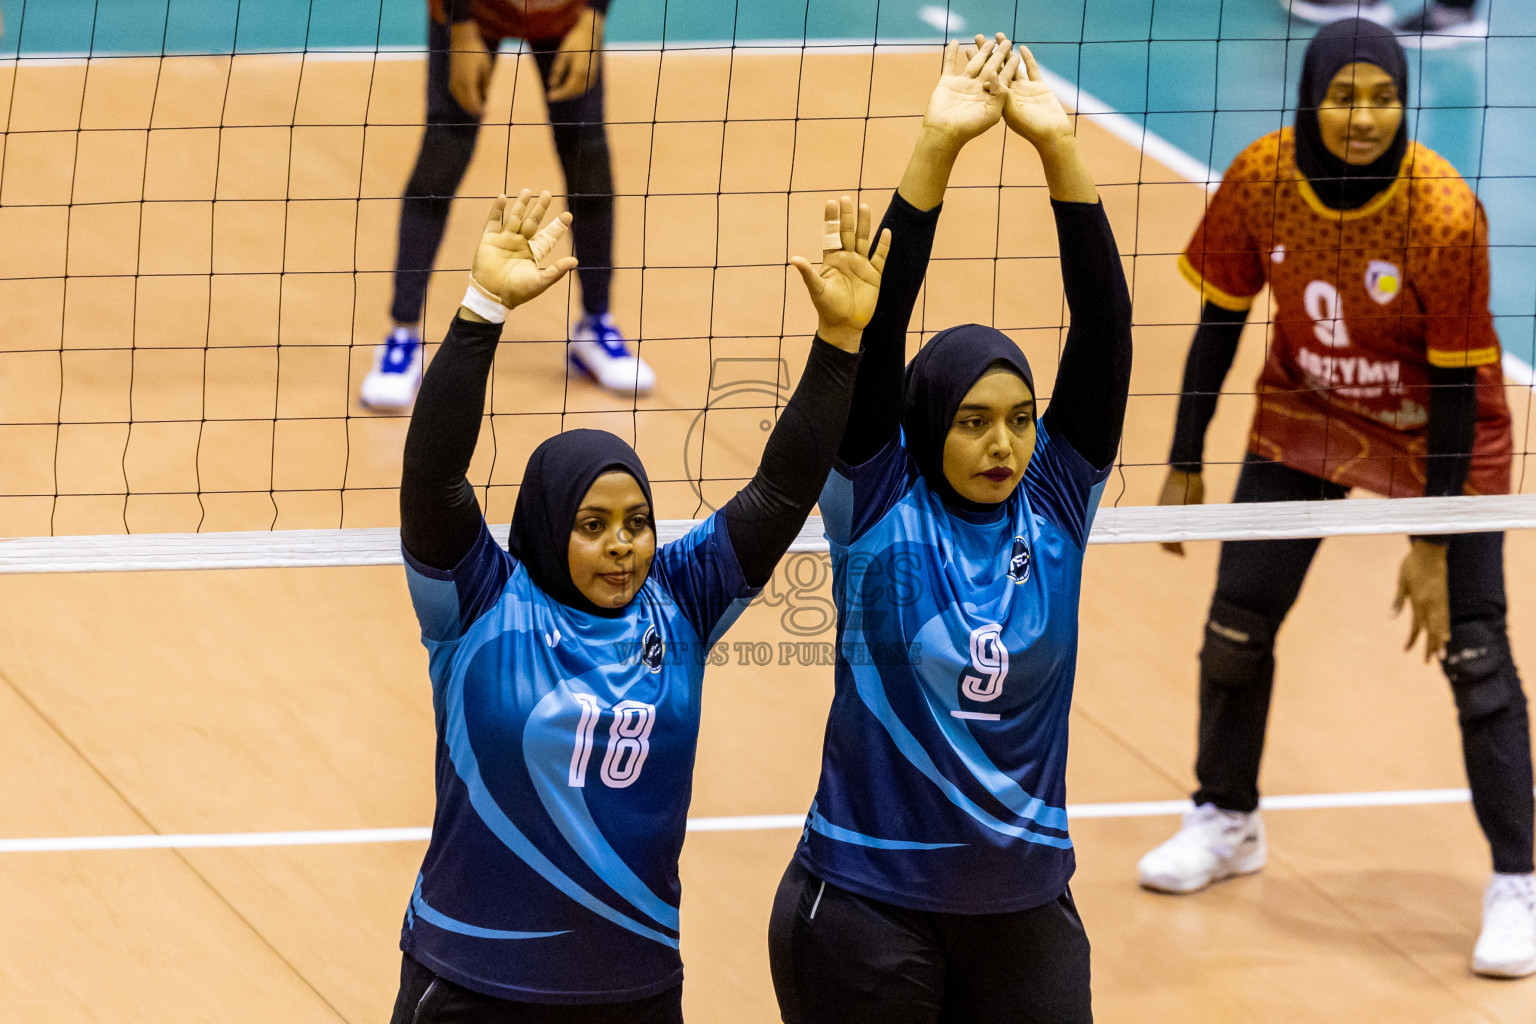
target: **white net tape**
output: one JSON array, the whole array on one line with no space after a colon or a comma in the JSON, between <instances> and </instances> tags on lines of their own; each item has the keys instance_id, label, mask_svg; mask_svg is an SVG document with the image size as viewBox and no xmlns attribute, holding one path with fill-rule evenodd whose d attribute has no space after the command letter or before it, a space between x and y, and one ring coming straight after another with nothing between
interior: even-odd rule
<instances>
[{"instance_id":1,"label":"white net tape","mask_svg":"<svg viewBox=\"0 0 1536 1024\"><path fill-rule=\"evenodd\" d=\"M1245 540L1375 534L1435 535L1536 528L1536 494L1529 495L1287 502L1190 506L1102 508L1096 515L1089 543L1106 544L1210 540ZM84 572L323 567L400 564L401 560L398 529L379 528L215 533L37 537L0 539L0 573ZM821 518L810 517L790 551L827 552ZM681 537L697 520L663 520L657 530L663 542ZM506 536L505 524L491 527L496 537Z\"/></svg>"}]
</instances>

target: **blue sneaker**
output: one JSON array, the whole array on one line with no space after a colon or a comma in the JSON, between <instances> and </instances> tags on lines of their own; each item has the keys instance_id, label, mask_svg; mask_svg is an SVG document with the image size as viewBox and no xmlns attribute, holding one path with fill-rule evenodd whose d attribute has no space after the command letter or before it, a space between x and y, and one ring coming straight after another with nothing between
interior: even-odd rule
<instances>
[{"instance_id":1,"label":"blue sneaker","mask_svg":"<svg viewBox=\"0 0 1536 1024\"><path fill-rule=\"evenodd\" d=\"M399 411L409 408L414 401L422 380L422 345L416 328L396 327L388 336L384 344L376 347L373 368L363 380L360 390L360 400L365 407L377 411Z\"/></svg>"},{"instance_id":2,"label":"blue sneaker","mask_svg":"<svg viewBox=\"0 0 1536 1024\"><path fill-rule=\"evenodd\" d=\"M568 355L569 368L590 378L606 389L623 394L643 394L649 392L655 385L655 372L639 357L631 353L626 340L607 314L595 315L588 314L571 327Z\"/></svg>"}]
</instances>

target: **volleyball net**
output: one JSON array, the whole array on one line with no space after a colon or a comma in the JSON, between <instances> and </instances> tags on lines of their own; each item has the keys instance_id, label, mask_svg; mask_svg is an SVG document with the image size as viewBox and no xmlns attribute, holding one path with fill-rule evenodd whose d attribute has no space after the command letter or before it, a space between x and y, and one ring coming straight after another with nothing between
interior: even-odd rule
<instances>
[{"instance_id":1,"label":"volleyball net","mask_svg":"<svg viewBox=\"0 0 1536 1024\"><path fill-rule=\"evenodd\" d=\"M1175 266L1221 169L1245 143L1288 122L1310 26L1290 21L1273 0L889 3L882 0L787 0L779 4L615 0L608 30L604 83L616 200L612 316L659 378L649 396L619 396L567 375L565 337L582 308L575 274L509 318L471 476L492 523L509 518L527 454L556 430L606 428L634 443L651 473L659 511L673 531L716 508L750 477L767 432L804 365L815 316L787 257L818 254L820 204L843 192L882 210L904 167L945 39L1000 29L1032 45L1078 127L1123 253L1134 299L1137 363L1124 446L1091 539L1115 542L1517 529L1536 524L1536 482L1528 473L1536 320L1536 180L1520 158L1536 117L1520 86L1536 32L1536 14L1491 0L1489 38L1452 51L1413 51L1408 115L1414 135L1450 158L1483 198L1491 223L1496 318L1502 341L1515 447L1511 497L1153 508L1164 472L1184 357L1201 305ZM21 0L4 5L5 148L0 169L0 546L0 571L363 564L398 560L396 496L407 416L364 411L357 390L388 327L400 194L422 139L426 18L421 1ZM917 343L955 322L990 322L1023 346L1047 395L1066 325L1050 210L1036 155L999 126L966 149L952 182L913 336ZM428 292L423 332L430 352L454 313L487 202L500 192L563 187L533 55L511 40L500 51L473 162L457 194ZM1227 494L1244 450L1269 311L1260 299L1206 446L1212 495ZM824 545L814 520L796 550Z\"/></svg>"}]
</instances>

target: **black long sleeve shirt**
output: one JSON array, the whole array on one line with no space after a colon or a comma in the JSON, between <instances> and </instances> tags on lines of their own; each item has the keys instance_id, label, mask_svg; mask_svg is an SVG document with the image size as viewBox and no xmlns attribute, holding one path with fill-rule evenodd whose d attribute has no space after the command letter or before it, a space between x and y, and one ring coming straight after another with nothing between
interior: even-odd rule
<instances>
[{"instance_id":1,"label":"black long sleeve shirt","mask_svg":"<svg viewBox=\"0 0 1536 1024\"><path fill-rule=\"evenodd\" d=\"M418 562L447 571L459 564L479 536L482 514L467 474L481 427L487 384L502 326L455 318L442 345L426 371L407 433L401 489L401 532L403 545ZM860 357L815 339L801 381L779 416L753 479L721 509L734 550L749 585L762 586L798 533L821 491L842 435Z\"/></svg>"},{"instance_id":2,"label":"black long sleeve shirt","mask_svg":"<svg viewBox=\"0 0 1536 1024\"><path fill-rule=\"evenodd\" d=\"M1131 300L1113 235L1102 205L1053 201L1064 288L1071 318L1047 415L1054 435L1063 438L1094 467L1103 469L1112 463L1120 442L1129 390L1132 360ZM880 227L893 232L875 315L863 333L864 354L839 455L847 464L858 465L874 456L897 435L901 422L907 329L931 254L934 233L942 206L920 212L899 195L894 196Z\"/></svg>"}]
</instances>

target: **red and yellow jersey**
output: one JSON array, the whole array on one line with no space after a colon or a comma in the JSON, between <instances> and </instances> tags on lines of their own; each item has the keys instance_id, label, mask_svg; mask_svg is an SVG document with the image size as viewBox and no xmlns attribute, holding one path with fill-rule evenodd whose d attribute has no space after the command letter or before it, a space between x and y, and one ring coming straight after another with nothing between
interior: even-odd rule
<instances>
[{"instance_id":1,"label":"red and yellow jersey","mask_svg":"<svg viewBox=\"0 0 1536 1024\"><path fill-rule=\"evenodd\" d=\"M470 0L471 16L487 39L520 38L532 41L541 41L562 38L575 24L586 7L586 0ZM443 0L429 0L431 17L439 23L446 20Z\"/></svg>"},{"instance_id":2,"label":"red and yellow jersey","mask_svg":"<svg viewBox=\"0 0 1536 1024\"><path fill-rule=\"evenodd\" d=\"M1293 131L1289 127L1256 140L1234 160L1179 264L1207 301L1234 310L1247 310L1266 283L1271 288L1273 327L1267 360L1258 380L1258 405L1250 436L1250 451L1331 481L1393 497L1421 495L1424 489L1430 367L1478 367L1478 426L1467 490L1472 493L1508 493L1512 450L1510 420L1503 390L1500 346L1489 307L1489 269L1486 219L1480 201L1450 163L1423 145L1411 144L1392 186L1355 211L1326 208L1296 166Z\"/></svg>"}]
</instances>

